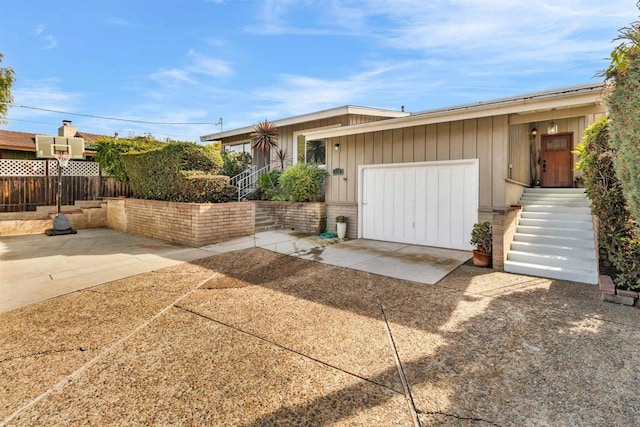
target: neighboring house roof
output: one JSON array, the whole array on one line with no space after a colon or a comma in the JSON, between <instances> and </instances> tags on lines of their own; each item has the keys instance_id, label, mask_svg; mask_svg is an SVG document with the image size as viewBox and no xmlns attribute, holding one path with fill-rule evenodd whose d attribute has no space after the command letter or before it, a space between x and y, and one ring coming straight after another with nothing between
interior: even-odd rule
<instances>
[{"instance_id":1,"label":"neighboring house roof","mask_svg":"<svg viewBox=\"0 0 640 427\"><path fill-rule=\"evenodd\" d=\"M12 131L0 130L0 149L14 150L19 151L35 151L35 136L33 133L29 133Z\"/></svg>"},{"instance_id":2,"label":"neighboring house roof","mask_svg":"<svg viewBox=\"0 0 640 427\"><path fill-rule=\"evenodd\" d=\"M91 143L101 138L105 138L105 135L101 135L84 132L78 132L80 131L76 132L75 137L79 137L84 139L86 144L87 143Z\"/></svg>"},{"instance_id":3,"label":"neighboring house roof","mask_svg":"<svg viewBox=\"0 0 640 427\"><path fill-rule=\"evenodd\" d=\"M364 115L389 118L402 117L409 116L411 113L400 111L347 105L339 107L291 117L274 121L273 123L278 127L286 126L334 117L350 114L357 115ZM210 141L219 139L253 132L254 125L231 130L207 135L199 137L201 141Z\"/></svg>"},{"instance_id":4,"label":"neighboring house roof","mask_svg":"<svg viewBox=\"0 0 640 427\"><path fill-rule=\"evenodd\" d=\"M0 130L0 149L19 151L28 151L35 152L36 149L35 144L35 133L20 132L4 130ZM90 144L96 140L105 136L83 132L76 132L75 137L82 138L85 140L85 144ZM85 151L89 152L94 151L90 146L85 148Z\"/></svg>"}]
</instances>

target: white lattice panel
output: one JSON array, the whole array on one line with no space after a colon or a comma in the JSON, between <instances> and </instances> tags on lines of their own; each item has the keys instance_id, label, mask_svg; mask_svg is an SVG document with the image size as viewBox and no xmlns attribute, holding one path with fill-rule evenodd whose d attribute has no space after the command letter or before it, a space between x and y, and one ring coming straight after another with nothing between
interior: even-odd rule
<instances>
[{"instance_id":1,"label":"white lattice panel","mask_svg":"<svg viewBox=\"0 0 640 427\"><path fill-rule=\"evenodd\" d=\"M0 159L0 176L46 176L46 160L22 160Z\"/></svg>"},{"instance_id":2,"label":"white lattice panel","mask_svg":"<svg viewBox=\"0 0 640 427\"><path fill-rule=\"evenodd\" d=\"M94 162L76 161L71 160L67 166L68 167L63 168L62 175L65 176L99 176L99 164ZM49 160L49 176L56 176L58 173L58 160Z\"/></svg>"}]
</instances>

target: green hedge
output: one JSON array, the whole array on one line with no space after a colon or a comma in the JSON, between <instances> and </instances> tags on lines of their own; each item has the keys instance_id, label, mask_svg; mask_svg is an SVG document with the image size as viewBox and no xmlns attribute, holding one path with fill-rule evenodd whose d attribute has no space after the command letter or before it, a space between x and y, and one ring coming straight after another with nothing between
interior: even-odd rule
<instances>
[{"instance_id":1,"label":"green hedge","mask_svg":"<svg viewBox=\"0 0 640 427\"><path fill-rule=\"evenodd\" d=\"M586 193L592 201L593 212L599 217L599 247L605 250L607 257L616 269L612 274L614 281L619 288L640 290L640 240L636 234L631 215L614 164L615 150L612 149L609 128L610 122L604 117L585 130L583 141L577 146L576 152L580 158L575 167L583 171L583 178Z\"/></svg>"},{"instance_id":2,"label":"green hedge","mask_svg":"<svg viewBox=\"0 0 640 427\"><path fill-rule=\"evenodd\" d=\"M222 202L231 200L235 191L235 187L229 185L229 177L215 175L217 171L216 163L210 151L203 147L194 143L186 142L170 142L159 148L142 153L122 154L122 158L125 166L133 196L144 199L187 202Z\"/></svg>"},{"instance_id":3,"label":"green hedge","mask_svg":"<svg viewBox=\"0 0 640 427\"><path fill-rule=\"evenodd\" d=\"M97 140L93 143L96 148L95 160L99 163L103 174L114 177L118 181L128 183L129 179L121 154L130 153L139 153L160 148L167 144L155 140L144 137L140 137L132 139L118 139L106 137Z\"/></svg>"}]
</instances>

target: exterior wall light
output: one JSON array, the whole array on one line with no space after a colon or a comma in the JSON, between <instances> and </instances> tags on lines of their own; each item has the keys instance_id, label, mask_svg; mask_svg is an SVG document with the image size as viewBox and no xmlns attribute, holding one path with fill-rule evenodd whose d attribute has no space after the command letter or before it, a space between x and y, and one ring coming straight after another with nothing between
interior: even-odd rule
<instances>
[{"instance_id":1,"label":"exterior wall light","mask_svg":"<svg viewBox=\"0 0 640 427\"><path fill-rule=\"evenodd\" d=\"M530 131L530 139L534 140L537 136L538 135L538 131L536 127L533 127Z\"/></svg>"},{"instance_id":2,"label":"exterior wall light","mask_svg":"<svg viewBox=\"0 0 640 427\"><path fill-rule=\"evenodd\" d=\"M334 146L334 150L337 151L341 150L340 149L340 144L338 143L337 142Z\"/></svg>"}]
</instances>

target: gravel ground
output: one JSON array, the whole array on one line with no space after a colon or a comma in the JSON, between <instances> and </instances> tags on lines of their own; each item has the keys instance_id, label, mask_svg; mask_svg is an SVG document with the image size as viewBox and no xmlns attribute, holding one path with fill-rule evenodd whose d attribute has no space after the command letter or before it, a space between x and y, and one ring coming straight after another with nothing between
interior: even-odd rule
<instances>
[{"instance_id":1,"label":"gravel ground","mask_svg":"<svg viewBox=\"0 0 640 427\"><path fill-rule=\"evenodd\" d=\"M119 280L0 314L0 424L5 425L220 425L247 426L280 425L472 425L483 426L592 425L621 426L640 425L640 310L603 302L595 286L501 273L462 265L434 287L321 264L254 248L220 255Z\"/></svg>"}]
</instances>

